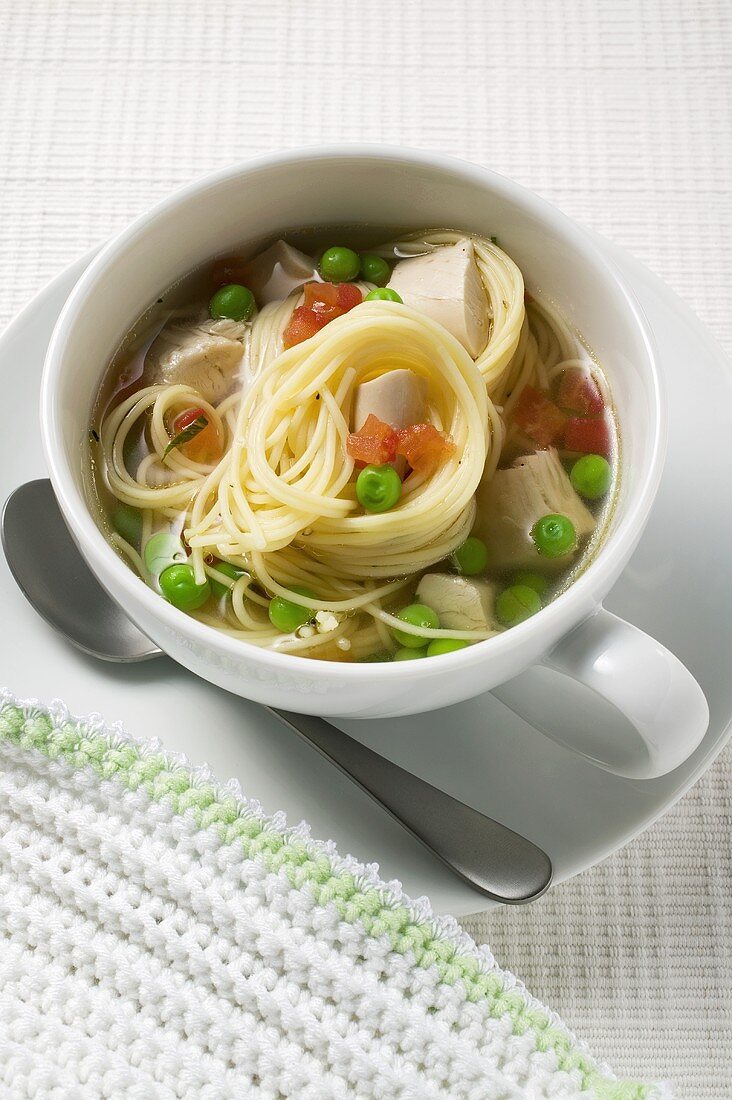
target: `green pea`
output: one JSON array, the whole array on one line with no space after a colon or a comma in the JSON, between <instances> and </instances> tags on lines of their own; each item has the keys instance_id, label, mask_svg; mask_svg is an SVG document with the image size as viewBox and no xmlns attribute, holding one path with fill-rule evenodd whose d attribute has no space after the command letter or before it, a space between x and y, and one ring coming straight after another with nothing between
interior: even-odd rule
<instances>
[{"instance_id":1,"label":"green pea","mask_svg":"<svg viewBox=\"0 0 732 1100\"><path fill-rule=\"evenodd\" d=\"M201 584L196 584L193 567L188 564L175 564L167 567L160 575L159 582L163 596L175 607L186 612L194 611L202 606L209 598L211 590L208 580Z\"/></svg>"},{"instance_id":2,"label":"green pea","mask_svg":"<svg viewBox=\"0 0 732 1100\"><path fill-rule=\"evenodd\" d=\"M438 629L440 625L438 616L434 610L423 604L413 604L406 607L397 613L396 617L413 626L428 629ZM400 646L412 649L426 646L426 640L422 637L392 627L392 634Z\"/></svg>"},{"instance_id":3,"label":"green pea","mask_svg":"<svg viewBox=\"0 0 732 1100\"><path fill-rule=\"evenodd\" d=\"M454 564L459 573L469 576L476 575L484 572L488 563L488 549L486 545L481 539L471 536L453 552L452 559Z\"/></svg>"},{"instance_id":4,"label":"green pea","mask_svg":"<svg viewBox=\"0 0 732 1100\"><path fill-rule=\"evenodd\" d=\"M120 504L111 516L112 523L118 533L129 543L136 548L140 545L142 533L142 515L139 509L130 506L126 504Z\"/></svg>"},{"instance_id":5,"label":"green pea","mask_svg":"<svg viewBox=\"0 0 732 1100\"><path fill-rule=\"evenodd\" d=\"M234 584L246 571L227 562L218 562L211 567L217 572L229 577L232 581L232 585L227 585L213 577L209 577L209 581L214 596L218 599L224 598L230 594Z\"/></svg>"},{"instance_id":6,"label":"green pea","mask_svg":"<svg viewBox=\"0 0 732 1100\"><path fill-rule=\"evenodd\" d=\"M365 296L364 301L372 301L376 300L403 303L403 300L397 292L389 288L380 288L371 291Z\"/></svg>"},{"instance_id":7,"label":"green pea","mask_svg":"<svg viewBox=\"0 0 732 1100\"><path fill-rule=\"evenodd\" d=\"M291 633L312 620L315 614L313 610L288 600L284 597L276 596L270 602L268 611L270 620L274 627L284 633ZM290 591L310 599L317 599L316 595L307 587L292 585Z\"/></svg>"},{"instance_id":8,"label":"green pea","mask_svg":"<svg viewBox=\"0 0 732 1100\"><path fill-rule=\"evenodd\" d=\"M556 514L549 514L538 520L531 529L531 536L540 554L550 558L555 558L563 556L574 550L577 544L577 538L574 526L567 516Z\"/></svg>"},{"instance_id":9,"label":"green pea","mask_svg":"<svg viewBox=\"0 0 732 1100\"><path fill-rule=\"evenodd\" d=\"M546 594L550 585L547 578L538 573L527 571L515 573L513 580L513 585L529 587L533 589L542 600Z\"/></svg>"},{"instance_id":10,"label":"green pea","mask_svg":"<svg viewBox=\"0 0 732 1100\"><path fill-rule=\"evenodd\" d=\"M254 296L248 288L239 284L229 284L217 290L210 300L209 311L212 317L216 319L231 319L237 321L248 321L254 313L255 307L255 301Z\"/></svg>"},{"instance_id":11,"label":"green pea","mask_svg":"<svg viewBox=\"0 0 732 1100\"><path fill-rule=\"evenodd\" d=\"M402 661L422 658L428 656L428 651L427 647L422 646L419 648L412 648L404 647L396 650L393 657L393 661Z\"/></svg>"},{"instance_id":12,"label":"green pea","mask_svg":"<svg viewBox=\"0 0 732 1100\"><path fill-rule=\"evenodd\" d=\"M144 564L152 576L157 577L169 566L175 563L185 563L187 559L185 551L179 537L168 530L158 532L150 537L145 544L143 555Z\"/></svg>"},{"instance_id":13,"label":"green pea","mask_svg":"<svg viewBox=\"0 0 732 1100\"><path fill-rule=\"evenodd\" d=\"M595 454L587 454L578 459L574 464L570 473L570 479L574 488L579 495L590 500L596 500L603 496L609 489L612 479L612 469L608 461L602 456Z\"/></svg>"},{"instance_id":14,"label":"green pea","mask_svg":"<svg viewBox=\"0 0 732 1100\"><path fill-rule=\"evenodd\" d=\"M465 640L451 639L433 639L429 644L427 648L427 656L436 656L461 650L467 647L469 643Z\"/></svg>"},{"instance_id":15,"label":"green pea","mask_svg":"<svg viewBox=\"0 0 732 1100\"><path fill-rule=\"evenodd\" d=\"M365 510L372 513L379 513L389 510L399 501L402 491L402 482L394 467L388 464L378 466L372 465L367 466L359 473L356 483L356 494L357 498Z\"/></svg>"},{"instance_id":16,"label":"green pea","mask_svg":"<svg viewBox=\"0 0 732 1100\"><path fill-rule=\"evenodd\" d=\"M374 653L358 658L358 663L382 663L391 662L393 658L390 653L382 652Z\"/></svg>"},{"instance_id":17,"label":"green pea","mask_svg":"<svg viewBox=\"0 0 732 1100\"><path fill-rule=\"evenodd\" d=\"M384 287L388 281L390 276L390 267L386 260L379 256L368 254L362 254L360 258L360 272L361 278L368 282L374 283L379 287Z\"/></svg>"},{"instance_id":18,"label":"green pea","mask_svg":"<svg viewBox=\"0 0 732 1100\"><path fill-rule=\"evenodd\" d=\"M351 281L357 278L360 270L360 260L357 252L345 247L335 246L328 249L322 254L319 267L320 273L324 280L338 283Z\"/></svg>"},{"instance_id":19,"label":"green pea","mask_svg":"<svg viewBox=\"0 0 732 1100\"><path fill-rule=\"evenodd\" d=\"M534 588L524 585L513 585L499 594L496 601L496 614L500 622L507 627L513 626L529 618L541 609L541 600Z\"/></svg>"}]
</instances>

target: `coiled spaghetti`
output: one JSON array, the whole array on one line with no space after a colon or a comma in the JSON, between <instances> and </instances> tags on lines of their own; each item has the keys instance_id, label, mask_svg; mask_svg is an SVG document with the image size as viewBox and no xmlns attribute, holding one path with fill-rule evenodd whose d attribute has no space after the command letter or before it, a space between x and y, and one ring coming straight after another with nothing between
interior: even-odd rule
<instances>
[{"instance_id":1,"label":"coiled spaghetti","mask_svg":"<svg viewBox=\"0 0 732 1100\"><path fill-rule=\"evenodd\" d=\"M260 376L241 405L237 427L227 455L195 499L186 536L198 563L203 550L229 558L255 552L270 554L294 543L343 578L392 577L417 571L449 554L468 534L474 515L473 495L484 470L486 455L501 424L469 355L445 329L401 304L368 301L323 329L319 334L281 354ZM345 451L355 387L384 370L407 367L428 382L427 418L438 428L449 433L457 450L429 479L414 473L407 479L398 508L382 514L362 514L354 493L353 461Z\"/></svg>"}]
</instances>

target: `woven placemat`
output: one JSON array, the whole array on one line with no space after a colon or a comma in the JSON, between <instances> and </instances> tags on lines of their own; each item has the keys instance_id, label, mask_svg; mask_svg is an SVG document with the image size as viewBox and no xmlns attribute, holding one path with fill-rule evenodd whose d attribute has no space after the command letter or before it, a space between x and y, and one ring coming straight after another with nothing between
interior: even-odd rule
<instances>
[{"instance_id":1,"label":"woven placemat","mask_svg":"<svg viewBox=\"0 0 732 1100\"><path fill-rule=\"evenodd\" d=\"M512 975L499 969L487 949L478 949L452 919L433 915L426 900L411 902L396 883L382 883L376 869L339 854L333 843L314 840L305 824L289 829L283 815L269 817L232 782L223 785L203 766L195 768L157 743L137 742L95 717L77 720L58 703L49 709L0 692L0 1069L2 1093L17 1100L59 1096L171 1098L256 1096L305 1100L399 1097L405 1100L513 1100L521 1097L602 1100L660 1100L670 1094L665 1087L618 1080L579 1043L555 1014L533 999Z\"/></svg>"}]
</instances>

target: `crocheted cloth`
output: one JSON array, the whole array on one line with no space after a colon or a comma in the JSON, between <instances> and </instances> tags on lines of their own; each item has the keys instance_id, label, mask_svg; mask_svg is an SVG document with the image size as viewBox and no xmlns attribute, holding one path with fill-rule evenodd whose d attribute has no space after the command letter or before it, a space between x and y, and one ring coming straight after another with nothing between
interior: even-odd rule
<instances>
[{"instance_id":1,"label":"crocheted cloth","mask_svg":"<svg viewBox=\"0 0 732 1100\"><path fill-rule=\"evenodd\" d=\"M510 1100L517 1097L647 1100L668 1096L664 1087L619 1081L583 1048L559 1020L448 919L434 917L425 901L410 902L396 884L379 881L376 868L339 856L333 844L314 841L305 825L288 829L283 815L268 817L231 782L219 785L206 769L196 769L152 743L138 743L96 717L76 720L61 707L21 703L6 693L0 695L0 1085L2 1097L227 1098L367 1098Z\"/></svg>"}]
</instances>

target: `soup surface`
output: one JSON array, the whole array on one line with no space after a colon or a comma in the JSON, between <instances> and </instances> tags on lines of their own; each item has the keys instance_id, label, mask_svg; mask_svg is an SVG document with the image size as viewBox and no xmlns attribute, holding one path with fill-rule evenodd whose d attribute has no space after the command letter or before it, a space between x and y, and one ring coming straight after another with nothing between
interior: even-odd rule
<instances>
[{"instance_id":1,"label":"soup surface","mask_svg":"<svg viewBox=\"0 0 732 1100\"><path fill-rule=\"evenodd\" d=\"M537 614L584 569L606 528L616 481L617 434L608 380L583 340L544 299L526 293L522 273L497 241L455 231L418 231L375 246L364 230L340 228L327 235L297 234L256 251L243 249L200 268L157 300L130 334L105 373L90 434L92 482L104 531L119 554L159 596L199 621L251 644L313 658L343 661L396 661L438 656L491 637Z\"/></svg>"}]
</instances>

